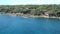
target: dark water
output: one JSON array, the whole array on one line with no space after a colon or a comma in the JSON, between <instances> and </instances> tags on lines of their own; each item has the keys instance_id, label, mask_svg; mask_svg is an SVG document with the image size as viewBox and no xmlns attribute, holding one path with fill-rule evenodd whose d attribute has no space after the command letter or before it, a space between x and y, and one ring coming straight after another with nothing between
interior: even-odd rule
<instances>
[{"instance_id":1,"label":"dark water","mask_svg":"<svg viewBox=\"0 0 60 34\"><path fill-rule=\"evenodd\" d=\"M25 18L18 16L10 16L4 15L0 15L0 34L60 34L60 20L58 19L52 19L40 18Z\"/></svg>"}]
</instances>

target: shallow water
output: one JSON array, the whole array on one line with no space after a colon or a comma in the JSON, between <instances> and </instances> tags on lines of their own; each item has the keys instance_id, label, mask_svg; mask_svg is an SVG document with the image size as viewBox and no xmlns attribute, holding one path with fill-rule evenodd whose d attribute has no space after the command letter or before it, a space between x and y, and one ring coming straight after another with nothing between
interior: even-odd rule
<instances>
[{"instance_id":1,"label":"shallow water","mask_svg":"<svg viewBox=\"0 0 60 34\"><path fill-rule=\"evenodd\" d=\"M0 15L0 34L60 34L60 20L58 19L53 19L41 18L25 18L18 16L12 16L4 15Z\"/></svg>"}]
</instances>

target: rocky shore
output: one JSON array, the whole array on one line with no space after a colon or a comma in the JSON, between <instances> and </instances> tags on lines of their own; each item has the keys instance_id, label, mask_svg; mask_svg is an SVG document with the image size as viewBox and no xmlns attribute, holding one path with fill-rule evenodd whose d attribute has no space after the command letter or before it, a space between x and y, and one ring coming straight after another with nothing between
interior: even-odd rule
<instances>
[{"instance_id":1,"label":"rocky shore","mask_svg":"<svg viewBox=\"0 0 60 34\"><path fill-rule=\"evenodd\" d=\"M1 14L3 14L11 16L21 16L25 18L30 18L28 17L35 18L55 18L60 19L60 17L55 17L53 16L51 17L43 15L37 16L28 14L18 13L0 13Z\"/></svg>"}]
</instances>

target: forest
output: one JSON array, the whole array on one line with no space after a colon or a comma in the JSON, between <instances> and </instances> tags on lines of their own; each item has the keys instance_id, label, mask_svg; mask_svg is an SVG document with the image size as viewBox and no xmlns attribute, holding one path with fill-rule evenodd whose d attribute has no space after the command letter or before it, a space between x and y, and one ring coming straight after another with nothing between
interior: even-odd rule
<instances>
[{"instance_id":1,"label":"forest","mask_svg":"<svg viewBox=\"0 0 60 34\"><path fill-rule=\"evenodd\" d=\"M0 13L21 13L25 14L38 15L38 16L41 15L45 15L45 13L50 14L48 15L53 16L60 17L60 5L54 5L56 4L52 5L0 5Z\"/></svg>"}]
</instances>

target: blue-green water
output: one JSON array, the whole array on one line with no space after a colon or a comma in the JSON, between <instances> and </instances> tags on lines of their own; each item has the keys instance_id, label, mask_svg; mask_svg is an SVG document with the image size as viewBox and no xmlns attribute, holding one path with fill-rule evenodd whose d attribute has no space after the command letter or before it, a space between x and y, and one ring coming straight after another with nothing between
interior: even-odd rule
<instances>
[{"instance_id":1,"label":"blue-green water","mask_svg":"<svg viewBox=\"0 0 60 34\"><path fill-rule=\"evenodd\" d=\"M10 16L4 15L0 15L0 34L60 34L60 20L58 19L52 19L40 18L25 18L18 16Z\"/></svg>"}]
</instances>

